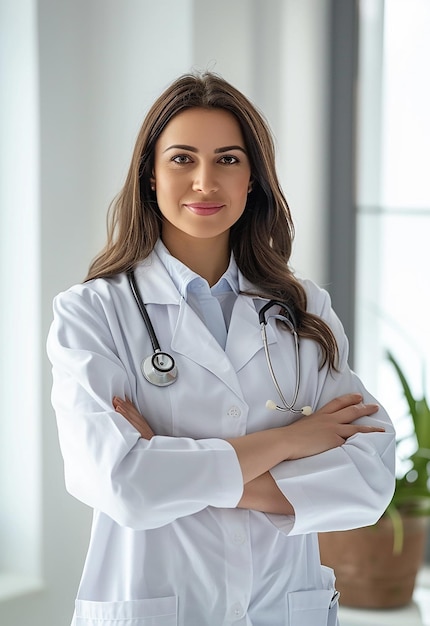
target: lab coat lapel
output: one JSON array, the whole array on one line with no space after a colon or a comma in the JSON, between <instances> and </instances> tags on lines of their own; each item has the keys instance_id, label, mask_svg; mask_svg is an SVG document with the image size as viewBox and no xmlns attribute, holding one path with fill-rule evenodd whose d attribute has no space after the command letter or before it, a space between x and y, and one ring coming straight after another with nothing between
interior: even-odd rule
<instances>
[{"instance_id":1,"label":"lab coat lapel","mask_svg":"<svg viewBox=\"0 0 430 626\"><path fill-rule=\"evenodd\" d=\"M236 372L246 365L260 349L263 350L263 345L258 315L258 311L268 301L263 299L240 295L236 301L233 310L229 329L226 347L226 353L232 364ZM266 327L267 338L269 344L276 342L276 337L270 322Z\"/></svg>"},{"instance_id":2,"label":"lab coat lapel","mask_svg":"<svg viewBox=\"0 0 430 626\"><path fill-rule=\"evenodd\" d=\"M235 393L242 398L242 392L235 372L230 361L217 341L189 305L183 300L181 300L177 322L174 331L172 339L172 350L192 360L208 370L220 379Z\"/></svg>"}]
</instances>

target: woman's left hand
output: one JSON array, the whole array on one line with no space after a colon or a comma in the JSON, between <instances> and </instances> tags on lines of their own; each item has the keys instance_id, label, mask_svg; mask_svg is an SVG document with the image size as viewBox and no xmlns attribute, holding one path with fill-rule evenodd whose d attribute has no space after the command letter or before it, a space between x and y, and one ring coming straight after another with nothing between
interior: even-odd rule
<instances>
[{"instance_id":1,"label":"woman's left hand","mask_svg":"<svg viewBox=\"0 0 430 626\"><path fill-rule=\"evenodd\" d=\"M138 411L130 399L126 397L125 400L115 396L113 399L113 405L114 409L132 424L139 432L142 438L149 440L154 436L154 433L146 420Z\"/></svg>"}]
</instances>

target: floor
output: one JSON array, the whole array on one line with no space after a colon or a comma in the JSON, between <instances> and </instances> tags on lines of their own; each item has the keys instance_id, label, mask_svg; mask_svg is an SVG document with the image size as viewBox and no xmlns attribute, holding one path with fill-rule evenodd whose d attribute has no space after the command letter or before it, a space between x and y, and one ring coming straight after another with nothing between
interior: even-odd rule
<instances>
[{"instance_id":1,"label":"floor","mask_svg":"<svg viewBox=\"0 0 430 626\"><path fill-rule=\"evenodd\" d=\"M425 567L420 573L417 580L417 585L414 593L413 602L408 606L399 609L395 609L387 611L363 610L351 609L340 606L339 615L340 626L430 626L430 567Z\"/></svg>"}]
</instances>

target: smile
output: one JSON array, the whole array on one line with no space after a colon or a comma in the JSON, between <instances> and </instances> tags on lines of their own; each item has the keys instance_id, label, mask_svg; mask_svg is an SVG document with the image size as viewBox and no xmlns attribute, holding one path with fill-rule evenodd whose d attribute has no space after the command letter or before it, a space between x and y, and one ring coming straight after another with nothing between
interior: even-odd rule
<instances>
[{"instance_id":1,"label":"smile","mask_svg":"<svg viewBox=\"0 0 430 626\"><path fill-rule=\"evenodd\" d=\"M207 216L212 215L216 213L222 209L225 205L219 203L207 202L201 202L197 203L184 204L192 212L197 215L203 216Z\"/></svg>"}]
</instances>

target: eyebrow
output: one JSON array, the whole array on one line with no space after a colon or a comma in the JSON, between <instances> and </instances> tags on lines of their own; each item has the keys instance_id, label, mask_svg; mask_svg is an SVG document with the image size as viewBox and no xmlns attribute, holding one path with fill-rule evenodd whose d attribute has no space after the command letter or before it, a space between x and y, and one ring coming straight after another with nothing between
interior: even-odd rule
<instances>
[{"instance_id":1,"label":"eyebrow","mask_svg":"<svg viewBox=\"0 0 430 626\"><path fill-rule=\"evenodd\" d=\"M216 148L213 153L217 154L227 152L234 150L238 150L246 154L246 150L242 146L236 145L230 145L232 146L227 146ZM192 146L179 144L174 144L165 149L164 152L173 149L179 149L188 151L198 153L198 149Z\"/></svg>"}]
</instances>

